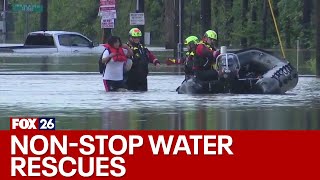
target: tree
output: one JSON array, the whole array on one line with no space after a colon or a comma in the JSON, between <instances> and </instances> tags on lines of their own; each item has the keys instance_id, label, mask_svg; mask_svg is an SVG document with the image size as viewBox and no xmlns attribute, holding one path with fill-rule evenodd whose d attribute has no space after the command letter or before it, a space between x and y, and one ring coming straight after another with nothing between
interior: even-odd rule
<instances>
[{"instance_id":1,"label":"tree","mask_svg":"<svg viewBox=\"0 0 320 180\"><path fill-rule=\"evenodd\" d=\"M209 29L211 29L211 0L202 0L200 1L201 5L200 15L201 27L201 33L203 34Z\"/></svg>"},{"instance_id":2,"label":"tree","mask_svg":"<svg viewBox=\"0 0 320 180\"><path fill-rule=\"evenodd\" d=\"M256 27L258 18L257 9L257 5L255 1L252 5L251 16L251 22L254 27L255 25ZM254 45L256 44L256 40L257 40L254 36L250 36L250 45Z\"/></svg>"},{"instance_id":3,"label":"tree","mask_svg":"<svg viewBox=\"0 0 320 180\"><path fill-rule=\"evenodd\" d=\"M310 47L310 37L311 31L310 33L311 24L311 20L312 4L312 0L303 0L303 10L302 21L303 33L302 37L303 37L301 46L304 48Z\"/></svg>"},{"instance_id":4,"label":"tree","mask_svg":"<svg viewBox=\"0 0 320 180\"><path fill-rule=\"evenodd\" d=\"M225 45L229 46L231 44L232 34L231 36L232 31L233 19L232 11L233 5L233 0L224 0L225 17L224 34L224 39Z\"/></svg>"},{"instance_id":5,"label":"tree","mask_svg":"<svg viewBox=\"0 0 320 180\"><path fill-rule=\"evenodd\" d=\"M246 27L248 21L247 17L248 7L248 0L242 0L242 18L241 16L242 20L242 27ZM247 47L247 40L246 36L243 36L241 39L241 46L245 48Z\"/></svg>"},{"instance_id":6,"label":"tree","mask_svg":"<svg viewBox=\"0 0 320 180\"><path fill-rule=\"evenodd\" d=\"M231 0L189 0L184 2L185 6L185 15L183 19L185 25L184 30L184 36L195 35L201 38L205 30L210 29L217 31L220 45L233 45L229 48L236 48L250 46L268 48L278 47L278 40L270 12L268 0L243 0L239 1ZM48 30L62 30L79 32L94 40L102 38L102 30L100 26L100 17L97 16L98 12L99 0L48 0ZM286 47L293 47L299 37L303 48L316 48L316 41L314 39L316 32L316 13L315 9L317 0L274 0L273 5L281 36L285 37ZM145 0L145 30L151 33L152 41L152 45L166 46L168 48L173 49L177 47L175 33L176 26L175 11L175 0L163 0L159 1L149 0ZM40 13L29 13L27 17L25 12L9 12L7 18L11 13L12 21L7 19L8 24L15 28L10 34L14 34L16 42L20 42L24 40L26 31L31 31L40 30ZM135 12L136 0L117 0L117 17L114 30L113 28L111 33L117 35L125 39L128 37L128 32L132 27L129 23L129 13ZM10 4L24 4L28 3L35 4L40 2L40 0L10 0ZM311 58L304 56L306 61Z\"/></svg>"},{"instance_id":7,"label":"tree","mask_svg":"<svg viewBox=\"0 0 320 180\"><path fill-rule=\"evenodd\" d=\"M175 36L175 11L174 13L175 8L174 7L175 1L171 0L164 0L165 11L164 22L165 27L166 31L165 36L165 47L169 49L171 49L175 48L176 45L174 39L175 39L174 34Z\"/></svg>"},{"instance_id":8,"label":"tree","mask_svg":"<svg viewBox=\"0 0 320 180\"><path fill-rule=\"evenodd\" d=\"M262 42L263 42L262 46L265 47L266 47L267 33L267 27L268 23L267 25L268 8L268 3L267 1L269 0L264 0L263 5L263 10L262 25Z\"/></svg>"}]
</instances>

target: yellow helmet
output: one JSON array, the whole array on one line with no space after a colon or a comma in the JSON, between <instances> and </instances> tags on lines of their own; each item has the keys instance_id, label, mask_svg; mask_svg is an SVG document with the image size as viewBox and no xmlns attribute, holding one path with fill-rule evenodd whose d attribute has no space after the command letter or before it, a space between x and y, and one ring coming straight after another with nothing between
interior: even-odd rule
<instances>
[{"instance_id":1,"label":"yellow helmet","mask_svg":"<svg viewBox=\"0 0 320 180\"><path fill-rule=\"evenodd\" d=\"M204 36L212 39L217 40L218 39L217 34L216 32L212 30L209 30L205 32Z\"/></svg>"},{"instance_id":2,"label":"yellow helmet","mask_svg":"<svg viewBox=\"0 0 320 180\"><path fill-rule=\"evenodd\" d=\"M140 29L136 28L132 28L129 32L129 36L134 37L142 37L142 31L141 33Z\"/></svg>"},{"instance_id":3,"label":"yellow helmet","mask_svg":"<svg viewBox=\"0 0 320 180\"><path fill-rule=\"evenodd\" d=\"M196 44L200 41L199 40L196 36L190 36L186 38L184 42L185 45L188 45L190 43Z\"/></svg>"}]
</instances>

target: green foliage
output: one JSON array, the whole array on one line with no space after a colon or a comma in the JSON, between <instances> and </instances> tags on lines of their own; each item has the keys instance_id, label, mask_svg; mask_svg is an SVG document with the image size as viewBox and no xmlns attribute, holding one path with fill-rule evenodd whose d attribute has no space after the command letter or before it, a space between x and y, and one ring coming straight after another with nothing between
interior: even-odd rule
<instances>
[{"instance_id":1,"label":"green foliage","mask_svg":"<svg viewBox=\"0 0 320 180\"><path fill-rule=\"evenodd\" d=\"M165 32L165 31L162 27L162 25L164 21L164 13L164 6L162 1L152 1L148 0L150 1L146 1L145 8L145 13L147 14L146 19L146 24L149 24L146 27L145 31L150 32L151 32L152 38L157 38L157 41L163 42L164 40L163 32L164 34Z\"/></svg>"},{"instance_id":2,"label":"green foliage","mask_svg":"<svg viewBox=\"0 0 320 180\"><path fill-rule=\"evenodd\" d=\"M302 18L302 8L303 8L301 0L291 0L290 2L284 1L279 1L277 5L280 11L279 12L279 16L278 21L280 26L280 30L282 33L282 37L286 36L285 35L284 32L289 33L290 37L291 36L289 44L294 44L299 37L305 37L302 30L301 20ZM311 32L309 31L304 31L309 33ZM288 27L288 29L285 28ZM284 42L284 37L283 40Z\"/></svg>"},{"instance_id":3,"label":"green foliage","mask_svg":"<svg viewBox=\"0 0 320 180\"><path fill-rule=\"evenodd\" d=\"M48 21L49 21L48 26L50 30L57 30L76 31L84 34L92 38L94 38L100 32L99 26L100 22L97 15L98 9L99 4L95 1L91 0L79 0L75 1L65 0L53 0L55 1L50 1L48 11L49 16Z\"/></svg>"},{"instance_id":4,"label":"green foliage","mask_svg":"<svg viewBox=\"0 0 320 180\"><path fill-rule=\"evenodd\" d=\"M313 58L309 60L308 60L306 64L307 64L307 68L311 70L312 74L315 74L316 72L316 60L317 59Z\"/></svg>"},{"instance_id":5,"label":"green foliage","mask_svg":"<svg viewBox=\"0 0 320 180\"><path fill-rule=\"evenodd\" d=\"M234 48L240 47L240 39L246 38L249 46L264 47L280 47L268 5L267 26L267 40L262 39L263 0L249 0L249 5L245 17L248 20L244 21L242 15L242 0L227 0L212 0L212 29L218 31L219 41L219 45L229 45ZM97 16L98 12L99 0L49 0L49 10L48 15L49 19L48 30L59 30L76 31L82 33L92 39L101 42L102 32L100 25L100 17ZM315 35L314 11L312 11L312 21L309 29L303 29L301 22L302 20L303 1L297 0L280 0L272 2L277 16L277 21L281 34L282 40L294 48L297 39L304 43L306 47L315 47L314 35ZM164 27L164 0L145 0L145 12L146 22L145 31L151 32L152 42L163 46L164 44L167 31ZM200 29L200 0L189 0L185 2L184 12L184 37L191 35L195 35L201 38ZM129 12L135 12L136 4L136 0L117 0L117 13L116 26L112 33L118 35L125 39L127 38L129 29L132 28L129 23ZM24 12L14 13L14 24L16 37L22 41L27 31L32 31L39 30L40 25L39 23L40 15L35 13L29 13L28 18ZM10 0L10 4L39 4L40 0ZM256 21L253 17L254 11L256 15ZM232 7L227 3L233 2Z\"/></svg>"},{"instance_id":6,"label":"green foliage","mask_svg":"<svg viewBox=\"0 0 320 180\"><path fill-rule=\"evenodd\" d=\"M184 13L184 21L185 25L184 32L184 37L188 37L190 35L194 35L198 37L199 39L201 36L200 31L200 23L199 19L200 15L200 8L194 8L196 7L200 7L200 0L190 0L189 3L185 3Z\"/></svg>"}]
</instances>

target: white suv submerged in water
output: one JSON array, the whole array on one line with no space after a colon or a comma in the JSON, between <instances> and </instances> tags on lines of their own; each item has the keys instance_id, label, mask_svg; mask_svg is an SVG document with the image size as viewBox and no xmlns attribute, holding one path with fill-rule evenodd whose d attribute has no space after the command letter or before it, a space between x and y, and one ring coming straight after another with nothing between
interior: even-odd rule
<instances>
[{"instance_id":1,"label":"white suv submerged in water","mask_svg":"<svg viewBox=\"0 0 320 180\"><path fill-rule=\"evenodd\" d=\"M95 45L90 39L85 36L81 34L76 32L58 31L37 31L29 33L26 39L24 44L18 45L12 45L0 46L0 52L23 53L55 53L88 54L101 54L105 48L101 45Z\"/></svg>"}]
</instances>

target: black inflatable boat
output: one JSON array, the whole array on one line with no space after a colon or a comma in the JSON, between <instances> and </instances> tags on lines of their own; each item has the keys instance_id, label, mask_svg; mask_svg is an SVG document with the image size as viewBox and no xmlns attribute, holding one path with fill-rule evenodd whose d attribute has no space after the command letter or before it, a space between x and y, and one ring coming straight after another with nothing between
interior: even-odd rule
<instances>
[{"instance_id":1,"label":"black inflatable boat","mask_svg":"<svg viewBox=\"0 0 320 180\"><path fill-rule=\"evenodd\" d=\"M269 52L256 48L252 48L233 52L228 52L217 57L216 64L216 69L218 73L217 77L212 78L216 80L208 81L200 81L194 77L184 81L177 89L178 94L204 94L225 93L248 94L282 94L294 88L298 82L298 74L295 68L288 62L276 56Z\"/></svg>"}]
</instances>

